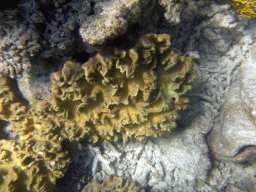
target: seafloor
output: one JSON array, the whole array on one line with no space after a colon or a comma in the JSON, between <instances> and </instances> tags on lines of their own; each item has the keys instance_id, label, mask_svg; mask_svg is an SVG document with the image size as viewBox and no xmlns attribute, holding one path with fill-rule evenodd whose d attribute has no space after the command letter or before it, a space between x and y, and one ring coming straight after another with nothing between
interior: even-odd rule
<instances>
[{"instance_id":1,"label":"seafloor","mask_svg":"<svg viewBox=\"0 0 256 192\"><path fill-rule=\"evenodd\" d=\"M38 0L11 0L0 3L0 152L0 191L65 191L69 192L90 191L153 191L189 192L198 191L202 192L221 191L233 192L256 191L256 18L241 14L227 1L199 0ZM108 95L110 89L104 88L105 83L113 82L115 78L120 80L120 89L126 86L126 79L136 79L144 68L139 66L142 59L136 65L129 60L141 54L146 46L158 47L165 46L174 53L179 54L179 62L183 64L184 57L191 58L194 64L191 71L186 71L182 77L173 81L183 87L175 90L176 96L170 99L168 95L163 98L175 105L183 96L189 99L189 103L180 102L176 112L164 117L170 123L163 128L161 124L142 134L141 129L128 134L127 129L140 126L140 120L134 120L134 116L144 118L145 114L141 112L142 108L136 95L143 88L128 88L131 101L124 99L126 92L121 90L118 102L102 96L100 102L96 94ZM118 103L122 103L116 110L122 111L125 133L121 131L102 129L99 125L99 117L84 115L85 111L106 109L103 113L111 113ZM95 81L103 77L107 77L90 98L86 102L78 95L86 92L85 84L92 89ZM155 81L158 87L157 93L169 88L161 73L143 79ZM161 44L162 40L156 40L158 36L152 35L142 42L141 37L151 34L169 34L171 45ZM107 64L110 59L116 59L115 54L120 56L120 65L114 70ZM149 50L143 55L151 54L158 60L162 60L160 51ZM88 123L87 132L77 125L85 118ZM69 96L63 96L63 92L68 93L77 93L76 98ZM193 74L197 77L191 82L186 74ZM155 113L170 111L172 107L166 107ZM131 109L125 106L128 101L135 106ZM98 67L98 63L105 64L106 69ZM92 75L99 71L102 76ZM99 104L103 100L110 104ZM170 127L172 131L161 131ZM147 82L147 88L154 86ZM156 67L152 65L152 71L156 71ZM75 113L78 104L80 111ZM148 117L153 123L154 117ZM121 68L121 73L114 71ZM121 118L120 114L113 119ZM80 82L81 77L87 79ZM120 75L126 75L125 80ZM106 124L101 120L102 125Z\"/></svg>"}]
</instances>

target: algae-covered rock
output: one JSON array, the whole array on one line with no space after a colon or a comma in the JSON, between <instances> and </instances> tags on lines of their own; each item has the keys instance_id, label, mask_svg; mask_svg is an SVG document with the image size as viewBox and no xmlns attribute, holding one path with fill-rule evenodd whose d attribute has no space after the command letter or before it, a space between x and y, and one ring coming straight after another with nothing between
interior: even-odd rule
<instances>
[{"instance_id":1,"label":"algae-covered rock","mask_svg":"<svg viewBox=\"0 0 256 192\"><path fill-rule=\"evenodd\" d=\"M125 141L134 137L141 140L146 136L158 136L168 131L173 130L176 126L175 120L179 119L178 110L185 109L189 101L184 95L190 88L189 83L194 79L194 75L190 73L193 63L191 59L174 53L170 47L170 38L167 34L159 35L149 34L142 37L137 44L133 48L126 50L122 50L115 48L106 49L98 54L82 65L69 61L65 63L63 69L56 73L52 74L53 94L49 100L51 104L48 111L55 111L58 115L75 121L79 127L91 133L92 137L91 139L95 142L99 136L106 140L117 140L120 133Z\"/></svg>"}]
</instances>

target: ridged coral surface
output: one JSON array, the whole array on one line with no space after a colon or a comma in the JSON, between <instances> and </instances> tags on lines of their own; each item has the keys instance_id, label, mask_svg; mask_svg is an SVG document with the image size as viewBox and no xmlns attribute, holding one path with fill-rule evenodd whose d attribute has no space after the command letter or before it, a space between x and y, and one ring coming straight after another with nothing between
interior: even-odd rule
<instances>
[{"instance_id":1,"label":"ridged coral surface","mask_svg":"<svg viewBox=\"0 0 256 192\"><path fill-rule=\"evenodd\" d=\"M66 170L69 159L67 156L66 152L63 152L60 144L50 141L41 140L37 138L38 139L21 140L17 141L13 140L1 140L0 145L0 187L1 191L28 192L28 191L33 192L45 192L54 191L55 187L56 179L62 177L65 170Z\"/></svg>"},{"instance_id":2,"label":"ridged coral surface","mask_svg":"<svg viewBox=\"0 0 256 192\"><path fill-rule=\"evenodd\" d=\"M140 38L139 42L132 48L126 50L114 48L109 48L100 52L83 65L70 61L66 62L62 70L56 73L52 74L53 93L50 99L51 106L47 110L54 111L61 117L65 117L75 121L82 132L90 133L92 141L96 142L99 136L105 140L117 140L120 134L125 142L131 138L136 138L140 140L147 136L159 136L166 132L173 130L176 126L175 120L179 119L178 110L185 109L189 101L187 98L182 96L190 89L189 83L194 79L194 75L190 73L191 68L193 64L190 58L186 58L174 53L170 47L170 37L165 34L161 35L149 34ZM78 133L84 135L84 133Z\"/></svg>"},{"instance_id":3,"label":"ridged coral surface","mask_svg":"<svg viewBox=\"0 0 256 192\"><path fill-rule=\"evenodd\" d=\"M18 97L18 92L11 85L10 78L2 75L0 75L0 118L11 123L13 131L18 134L18 138L13 138L13 140L0 140L0 191L12 191L16 192L31 191L38 191L43 192L54 191L56 180L64 175L70 160L66 151L63 151L60 138L58 136L58 126L54 123L53 119L48 118L42 112L38 112L34 109L27 106Z\"/></svg>"}]
</instances>

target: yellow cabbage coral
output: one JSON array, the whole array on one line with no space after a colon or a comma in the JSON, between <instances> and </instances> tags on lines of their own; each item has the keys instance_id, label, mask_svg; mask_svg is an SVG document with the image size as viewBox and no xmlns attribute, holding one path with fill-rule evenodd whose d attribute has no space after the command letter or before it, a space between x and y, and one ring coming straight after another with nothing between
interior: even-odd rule
<instances>
[{"instance_id":1,"label":"yellow cabbage coral","mask_svg":"<svg viewBox=\"0 0 256 192\"><path fill-rule=\"evenodd\" d=\"M139 41L133 48L125 50L114 48L105 49L82 65L71 61L66 62L62 70L56 73L52 74L53 93L50 99L51 106L47 110L53 112L57 112L58 116L65 117L76 122L80 132L82 130L91 135L91 140L96 142L99 136L105 140L117 140L118 135L122 135L124 141L134 137L140 140L147 136L157 136L161 135L167 131L173 130L176 126L175 120L179 118L178 111L185 108L188 102L187 98L182 96L191 88L189 84L194 79L194 75L190 73L193 64L190 58L186 58L174 53L170 47L170 37L166 34L161 35L150 34L142 36Z\"/></svg>"},{"instance_id":2,"label":"yellow cabbage coral","mask_svg":"<svg viewBox=\"0 0 256 192\"><path fill-rule=\"evenodd\" d=\"M6 76L0 75L0 115L1 119L8 121L12 124L12 130L20 136L14 140L0 140L0 187L1 191L16 191L20 192L25 191L55 191L54 188L57 178L63 176L70 161L67 152L62 150L61 143L64 137L59 136L62 127L49 115L38 112L34 109L31 109L21 101L19 101L18 94L11 86L10 78Z\"/></svg>"},{"instance_id":3,"label":"yellow cabbage coral","mask_svg":"<svg viewBox=\"0 0 256 192\"><path fill-rule=\"evenodd\" d=\"M67 168L67 166L70 161L67 156L67 152L63 152L59 143L51 141L40 140L40 138L35 139L23 140L16 141L14 140L0 140L0 187L1 191L34 192L47 192L54 191L56 179L62 177Z\"/></svg>"},{"instance_id":4,"label":"yellow cabbage coral","mask_svg":"<svg viewBox=\"0 0 256 192\"><path fill-rule=\"evenodd\" d=\"M256 16L256 11L255 13L256 7L256 1L254 0L228 0L232 5L233 7L237 9L239 13L249 18L254 17Z\"/></svg>"}]
</instances>

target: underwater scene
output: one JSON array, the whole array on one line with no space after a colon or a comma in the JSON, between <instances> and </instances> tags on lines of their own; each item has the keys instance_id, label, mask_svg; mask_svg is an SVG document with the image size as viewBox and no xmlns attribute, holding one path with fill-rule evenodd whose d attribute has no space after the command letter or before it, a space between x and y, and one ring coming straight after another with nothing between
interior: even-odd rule
<instances>
[{"instance_id":1,"label":"underwater scene","mask_svg":"<svg viewBox=\"0 0 256 192\"><path fill-rule=\"evenodd\" d=\"M10 0L0 2L0 192L243 192L256 192L256 0Z\"/></svg>"}]
</instances>

